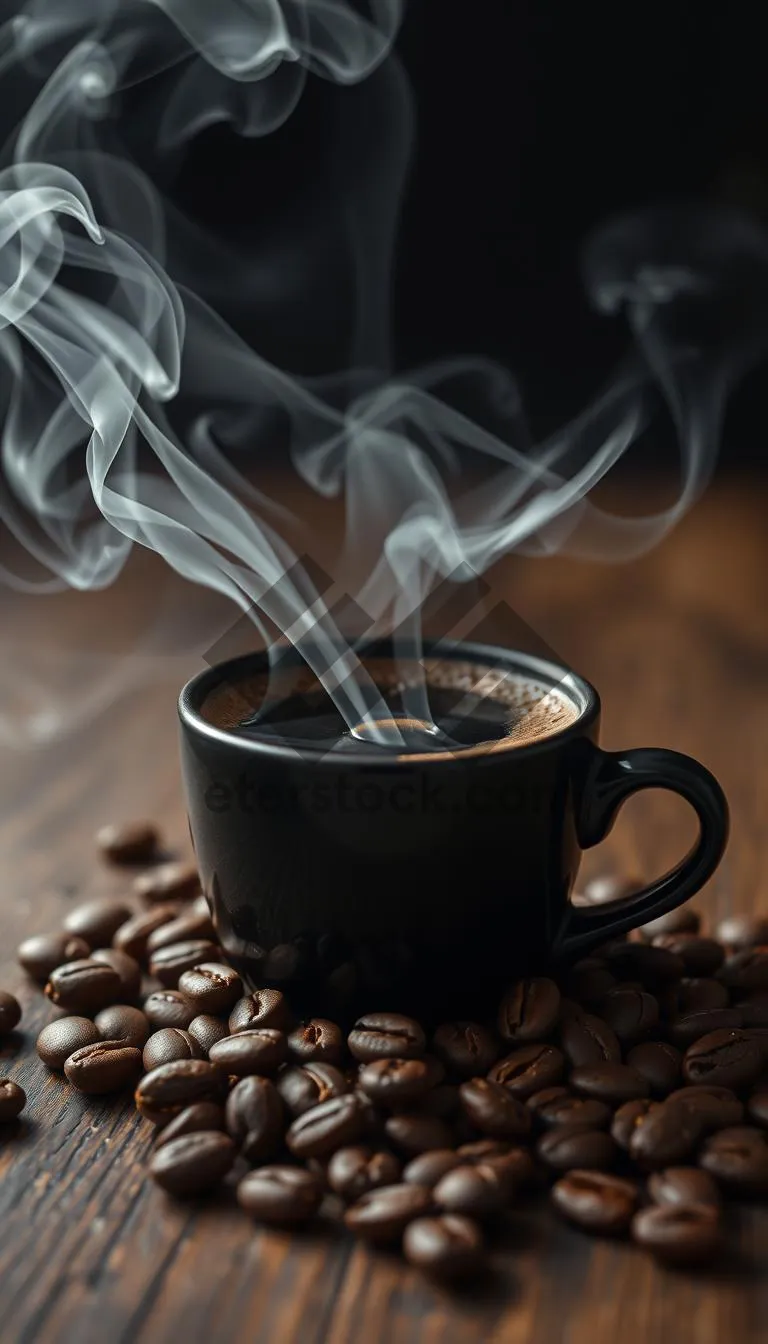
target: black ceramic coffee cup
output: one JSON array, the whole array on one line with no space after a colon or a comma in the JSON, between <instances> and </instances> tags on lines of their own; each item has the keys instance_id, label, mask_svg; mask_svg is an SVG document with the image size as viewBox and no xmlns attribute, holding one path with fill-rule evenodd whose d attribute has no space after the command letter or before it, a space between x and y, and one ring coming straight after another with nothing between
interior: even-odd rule
<instances>
[{"instance_id":1,"label":"black ceramic coffee cup","mask_svg":"<svg viewBox=\"0 0 768 1344\"><path fill-rule=\"evenodd\" d=\"M345 1015L360 1008L413 1010L434 1018L452 1013L477 1018L511 978L580 957L594 947L679 905L696 893L718 865L727 840L728 812L723 792L708 770L689 757L657 747L607 753L598 747L600 701L591 684L555 663L506 650L472 644L438 652L440 657L468 660L538 680L568 698L572 719L563 729L506 750L465 749L454 753L397 757L372 747L329 753L236 735L207 721L199 710L213 690L266 667L264 654L206 669L187 685L180 697L182 763L190 826L202 880L224 949L252 986L280 986L301 1009ZM582 852L604 839L625 799L644 788L664 788L685 797L698 815L701 830L694 848L672 871L637 893L599 907L575 907L570 901Z\"/></svg>"}]
</instances>

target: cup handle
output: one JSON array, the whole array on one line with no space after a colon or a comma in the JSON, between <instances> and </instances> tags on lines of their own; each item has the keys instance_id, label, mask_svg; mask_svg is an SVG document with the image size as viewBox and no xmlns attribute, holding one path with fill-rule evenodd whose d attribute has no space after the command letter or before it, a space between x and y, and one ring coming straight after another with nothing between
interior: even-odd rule
<instances>
[{"instance_id":1,"label":"cup handle","mask_svg":"<svg viewBox=\"0 0 768 1344\"><path fill-rule=\"evenodd\" d=\"M661 748L642 748L610 754L589 743L575 789L577 839L583 850L601 842L611 829L621 805L634 793L645 788L663 788L677 793L689 802L699 817L700 829L698 840L685 858L666 875L639 891L607 905L593 908L570 905L554 947L555 958L566 961L579 957L591 947L665 913L685 902L703 886L719 864L727 841L729 824L727 801L718 782L700 763L682 754Z\"/></svg>"}]
</instances>

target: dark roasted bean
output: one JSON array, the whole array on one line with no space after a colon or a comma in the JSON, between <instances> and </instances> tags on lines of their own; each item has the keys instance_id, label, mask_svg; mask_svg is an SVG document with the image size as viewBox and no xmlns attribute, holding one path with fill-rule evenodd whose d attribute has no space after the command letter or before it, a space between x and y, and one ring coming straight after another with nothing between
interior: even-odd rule
<instances>
[{"instance_id":1,"label":"dark roasted bean","mask_svg":"<svg viewBox=\"0 0 768 1344\"><path fill-rule=\"evenodd\" d=\"M629 1066L615 1063L603 1063L574 1069L570 1076L570 1084L578 1092L618 1106L630 1100L646 1097L650 1090L647 1080Z\"/></svg>"},{"instance_id":2,"label":"dark roasted bean","mask_svg":"<svg viewBox=\"0 0 768 1344\"><path fill-rule=\"evenodd\" d=\"M263 1167L248 1174L241 1180L237 1188L237 1200L246 1213L266 1224L278 1226L295 1226L308 1221L315 1213L321 1201L323 1191L321 1183L315 1175L301 1168L284 1165L274 1165Z\"/></svg>"},{"instance_id":3,"label":"dark roasted bean","mask_svg":"<svg viewBox=\"0 0 768 1344\"><path fill-rule=\"evenodd\" d=\"M144 1069L147 1073L163 1065L179 1060L202 1058L203 1053L199 1045L186 1030L175 1028L163 1028L150 1035L144 1046L142 1060Z\"/></svg>"},{"instance_id":4,"label":"dark roasted bean","mask_svg":"<svg viewBox=\"0 0 768 1344\"><path fill-rule=\"evenodd\" d=\"M563 1085L556 1085L539 1090L526 1099L526 1105L531 1110L535 1121L541 1110L560 1100L574 1096L569 1087Z\"/></svg>"},{"instance_id":5,"label":"dark roasted bean","mask_svg":"<svg viewBox=\"0 0 768 1344\"><path fill-rule=\"evenodd\" d=\"M415 1112L390 1115L385 1119L384 1128L388 1140L396 1149L407 1157L413 1157L427 1151L450 1147L454 1141L454 1133L448 1125L441 1117Z\"/></svg>"},{"instance_id":6,"label":"dark roasted bean","mask_svg":"<svg viewBox=\"0 0 768 1344\"><path fill-rule=\"evenodd\" d=\"M350 1083L336 1066L319 1063L313 1063L302 1067L291 1066L281 1069L277 1075L276 1086L290 1114L295 1118L320 1103L350 1091Z\"/></svg>"},{"instance_id":7,"label":"dark roasted bean","mask_svg":"<svg viewBox=\"0 0 768 1344\"><path fill-rule=\"evenodd\" d=\"M403 1249L406 1260L431 1277L444 1281L453 1281L466 1278L476 1273L483 1264L483 1242L480 1230L474 1221L458 1214L445 1214L440 1216L417 1218L406 1227L403 1238Z\"/></svg>"},{"instance_id":8,"label":"dark roasted bean","mask_svg":"<svg viewBox=\"0 0 768 1344\"><path fill-rule=\"evenodd\" d=\"M136 878L133 885L136 895L148 903L188 900L197 895L200 889L199 875L194 864L186 861L173 861L158 866Z\"/></svg>"},{"instance_id":9,"label":"dark roasted bean","mask_svg":"<svg viewBox=\"0 0 768 1344\"><path fill-rule=\"evenodd\" d=\"M53 970L45 989L45 994L55 1005L71 1012L86 1015L94 1013L118 999L121 988L120 977L112 967L86 959L65 963Z\"/></svg>"},{"instance_id":10,"label":"dark roasted bean","mask_svg":"<svg viewBox=\"0 0 768 1344\"><path fill-rule=\"evenodd\" d=\"M222 1107L211 1102L201 1102L190 1105L180 1112L158 1133L155 1145L156 1149L184 1135L198 1132L223 1131L225 1127L225 1116Z\"/></svg>"},{"instance_id":11,"label":"dark roasted bean","mask_svg":"<svg viewBox=\"0 0 768 1344\"><path fill-rule=\"evenodd\" d=\"M684 1057L683 1071L686 1081L692 1084L709 1083L739 1091L749 1087L757 1080L762 1070L762 1053L758 1045L740 1030L721 1030L709 1033L689 1047Z\"/></svg>"},{"instance_id":12,"label":"dark roasted bean","mask_svg":"<svg viewBox=\"0 0 768 1344\"><path fill-rule=\"evenodd\" d=\"M192 1019L187 1029L190 1035L198 1044L206 1057L212 1046L229 1035L229 1029L225 1021L210 1014L201 1014Z\"/></svg>"},{"instance_id":13,"label":"dark roasted bean","mask_svg":"<svg viewBox=\"0 0 768 1344\"><path fill-rule=\"evenodd\" d=\"M681 957L665 948L638 942L614 943L605 953L609 968L619 979L640 981L647 987L652 988L679 980L685 975L685 965Z\"/></svg>"},{"instance_id":14,"label":"dark roasted bean","mask_svg":"<svg viewBox=\"0 0 768 1344\"><path fill-rule=\"evenodd\" d=\"M103 857L117 864L131 864L150 861L156 853L159 843L159 835L157 827L151 822L143 820L130 822L104 825L96 833L96 845Z\"/></svg>"},{"instance_id":15,"label":"dark roasted bean","mask_svg":"<svg viewBox=\"0 0 768 1344\"><path fill-rule=\"evenodd\" d=\"M423 1185L402 1183L372 1190L347 1209L344 1219L346 1226L356 1235L375 1244L384 1244L397 1240L411 1221L432 1211L432 1193Z\"/></svg>"},{"instance_id":16,"label":"dark roasted bean","mask_svg":"<svg viewBox=\"0 0 768 1344\"><path fill-rule=\"evenodd\" d=\"M558 1096L539 1105L536 1115L542 1127L549 1129L563 1126L589 1128L607 1128L611 1120L612 1113L608 1105L595 1098L578 1096L566 1091L564 1096Z\"/></svg>"},{"instance_id":17,"label":"dark roasted bean","mask_svg":"<svg viewBox=\"0 0 768 1344\"><path fill-rule=\"evenodd\" d=\"M147 945L150 935L157 929L175 920L178 913L177 907L170 905L161 905L133 916L120 926L112 939L114 948L124 952L141 963L146 959L148 950Z\"/></svg>"},{"instance_id":18,"label":"dark roasted bean","mask_svg":"<svg viewBox=\"0 0 768 1344\"><path fill-rule=\"evenodd\" d=\"M289 1149L298 1158L329 1156L340 1147L356 1143L362 1133L365 1121L365 1113L357 1094L345 1094L322 1102L305 1112L292 1122L286 1136L286 1142Z\"/></svg>"},{"instance_id":19,"label":"dark roasted bean","mask_svg":"<svg viewBox=\"0 0 768 1344\"><path fill-rule=\"evenodd\" d=\"M118 1040L127 1045L142 1050L150 1034L150 1025L144 1013L137 1008L129 1005L119 1004L104 1009L94 1018L94 1024L102 1040Z\"/></svg>"},{"instance_id":20,"label":"dark roasted bean","mask_svg":"<svg viewBox=\"0 0 768 1344\"><path fill-rule=\"evenodd\" d=\"M601 1015L616 1035L622 1045L630 1046L647 1037L657 1025L659 1018L659 1009L658 1000L645 991L619 987L609 992L601 1001L600 1008Z\"/></svg>"},{"instance_id":21,"label":"dark roasted bean","mask_svg":"<svg viewBox=\"0 0 768 1344\"><path fill-rule=\"evenodd\" d=\"M614 988L618 982L603 960L596 957L588 957L574 964L566 974L563 987L568 997L583 1005L597 1005L607 992Z\"/></svg>"},{"instance_id":22,"label":"dark roasted bean","mask_svg":"<svg viewBox=\"0 0 768 1344\"><path fill-rule=\"evenodd\" d=\"M226 1108L226 1128L231 1137L238 1143L245 1158L253 1162L262 1162L271 1158L275 1153L281 1141L284 1110L283 1103L273 1083L267 1078L252 1076L241 1079L235 1086L227 1099Z\"/></svg>"},{"instance_id":23,"label":"dark roasted bean","mask_svg":"<svg viewBox=\"0 0 768 1344\"><path fill-rule=\"evenodd\" d=\"M639 1193L637 1185L632 1181L609 1174L593 1170L575 1169L568 1172L555 1183L551 1191L553 1204L564 1217L585 1230L602 1235L618 1235L628 1228L638 1205Z\"/></svg>"},{"instance_id":24,"label":"dark roasted bean","mask_svg":"<svg viewBox=\"0 0 768 1344\"><path fill-rule=\"evenodd\" d=\"M120 994L123 1001L132 1003L140 994L141 984L141 969L139 963L134 958L118 949L114 948L97 948L91 954L91 960L111 966L116 972L120 979Z\"/></svg>"},{"instance_id":25,"label":"dark roasted bean","mask_svg":"<svg viewBox=\"0 0 768 1344\"><path fill-rule=\"evenodd\" d=\"M691 1158L703 1134L703 1124L693 1109L678 1101L666 1101L649 1111L634 1127L628 1149L631 1158L642 1170L650 1171L681 1163Z\"/></svg>"},{"instance_id":26,"label":"dark roasted bean","mask_svg":"<svg viewBox=\"0 0 768 1344\"><path fill-rule=\"evenodd\" d=\"M151 993L144 1002L143 1011L154 1028L171 1027L188 1028L192 1020L194 1011L180 993L175 990L162 990Z\"/></svg>"},{"instance_id":27,"label":"dark roasted bean","mask_svg":"<svg viewBox=\"0 0 768 1344\"><path fill-rule=\"evenodd\" d=\"M96 1043L100 1038L100 1033L95 1023L81 1016L67 1016L50 1023L37 1035L36 1050L41 1060L50 1068L63 1073L65 1063L68 1057L85 1046Z\"/></svg>"},{"instance_id":28,"label":"dark roasted bean","mask_svg":"<svg viewBox=\"0 0 768 1344\"><path fill-rule=\"evenodd\" d=\"M444 1211L482 1218L498 1212L509 1202L511 1191L507 1181L487 1163L461 1165L446 1173L438 1182L432 1191L435 1204Z\"/></svg>"},{"instance_id":29,"label":"dark roasted bean","mask_svg":"<svg viewBox=\"0 0 768 1344\"><path fill-rule=\"evenodd\" d=\"M685 1104L695 1109L706 1132L740 1125L745 1111L743 1105L730 1089L712 1084L703 1084L684 1087L670 1094L669 1100L680 1100Z\"/></svg>"},{"instance_id":30,"label":"dark roasted bean","mask_svg":"<svg viewBox=\"0 0 768 1344\"><path fill-rule=\"evenodd\" d=\"M463 1163L481 1163L496 1171L506 1182L511 1190L534 1184L539 1169L529 1149L521 1146L511 1146L496 1140L487 1139L462 1145L457 1150L457 1155Z\"/></svg>"},{"instance_id":31,"label":"dark roasted bean","mask_svg":"<svg viewBox=\"0 0 768 1344\"><path fill-rule=\"evenodd\" d=\"M523 1100L545 1087L558 1083L563 1075L565 1064L564 1056L556 1046L543 1044L520 1046L496 1064L489 1074L491 1081L502 1083L515 1096Z\"/></svg>"},{"instance_id":32,"label":"dark roasted bean","mask_svg":"<svg viewBox=\"0 0 768 1344\"><path fill-rule=\"evenodd\" d=\"M768 991L768 946L757 946L743 949L730 955L719 972L719 977L730 990L744 993Z\"/></svg>"},{"instance_id":33,"label":"dark roasted bean","mask_svg":"<svg viewBox=\"0 0 768 1344\"><path fill-rule=\"evenodd\" d=\"M425 1152L412 1159L403 1170L402 1178L405 1182L418 1184L431 1188L449 1171L461 1165L464 1160L461 1154L451 1149L443 1149Z\"/></svg>"},{"instance_id":34,"label":"dark roasted bean","mask_svg":"<svg viewBox=\"0 0 768 1344\"><path fill-rule=\"evenodd\" d=\"M742 1019L740 1010L733 1008L722 1008L696 1011L675 1019L669 1027L669 1035L674 1044L683 1049L687 1049L703 1037L715 1032L737 1029L741 1027Z\"/></svg>"},{"instance_id":35,"label":"dark roasted bean","mask_svg":"<svg viewBox=\"0 0 768 1344\"><path fill-rule=\"evenodd\" d=\"M674 985L666 987L663 991L663 1010L668 1018L674 1020L694 1013L712 1009L721 1009L729 1007L729 993L725 986L717 979L705 977L686 977Z\"/></svg>"},{"instance_id":36,"label":"dark roasted bean","mask_svg":"<svg viewBox=\"0 0 768 1344\"><path fill-rule=\"evenodd\" d=\"M755 947L768 945L768 916L744 914L727 917L718 924L714 934L717 940L734 952Z\"/></svg>"},{"instance_id":37,"label":"dark roasted bean","mask_svg":"<svg viewBox=\"0 0 768 1344\"><path fill-rule=\"evenodd\" d=\"M636 1045L627 1056L626 1063L648 1082L652 1095L657 1096L665 1096L678 1085L681 1079L682 1055L676 1047L664 1041L647 1041Z\"/></svg>"},{"instance_id":38,"label":"dark roasted bean","mask_svg":"<svg viewBox=\"0 0 768 1344\"><path fill-rule=\"evenodd\" d=\"M286 1031L290 1023L290 1015L287 1003L282 992L276 989L261 989L241 998L234 1006L229 1017L229 1030L232 1035L244 1030L266 1027Z\"/></svg>"},{"instance_id":39,"label":"dark roasted bean","mask_svg":"<svg viewBox=\"0 0 768 1344\"><path fill-rule=\"evenodd\" d=\"M426 1060L420 1059L405 1060L393 1059L380 1059L359 1067L357 1084L375 1104L398 1108L421 1100L431 1089L434 1075Z\"/></svg>"},{"instance_id":40,"label":"dark roasted bean","mask_svg":"<svg viewBox=\"0 0 768 1344\"><path fill-rule=\"evenodd\" d=\"M23 1088L11 1079L0 1076L0 1124L10 1123L16 1120L26 1105L27 1098Z\"/></svg>"},{"instance_id":41,"label":"dark roasted bean","mask_svg":"<svg viewBox=\"0 0 768 1344\"><path fill-rule=\"evenodd\" d=\"M344 1050L344 1040L341 1030L337 1024L327 1019L313 1018L299 1024L287 1037L289 1054L299 1063L322 1062L337 1064L341 1061Z\"/></svg>"},{"instance_id":42,"label":"dark roasted bean","mask_svg":"<svg viewBox=\"0 0 768 1344\"><path fill-rule=\"evenodd\" d=\"M65 1061L64 1070L67 1080L83 1093L94 1095L118 1091L133 1086L141 1070L142 1057L139 1049L127 1045L122 1041L107 1041L94 1042L77 1050Z\"/></svg>"},{"instance_id":43,"label":"dark roasted bean","mask_svg":"<svg viewBox=\"0 0 768 1344\"><path fill-rule=\"evenodd\" d=\"M651 942L658 936L664 934L680 934L684 933L697 934L701 926L701 919L699 914L688 905L683 905L640 927L636 932L643 941Z\"/></svg>"},{"instance_id":44,"label":"dark roasted bean","mask_svg":"<svg viewBox=\"0 0 768 1344\"><path fill-rule=\"evenodd\" d=\"M397 1184L401 1178L400 1164L394 1155L385 1151L373 1151L370 1147L354 1146L340 1149L332 1155L327 1168L328 1183L333 1191L349 1201L357 1200L372 1189Z\"/></svg>"},{"instance_id":45,"label":"dark roasted bean","mask_svg":"<svg viewBox=\"0 0 768 1344\"><path fill-rule=\"evenodd\" d=\"M560 1032L560 1045L572 1067L576 1067L605 1062L621 1062L621 1049L619 1041L613 1029L603 1019L591 1014L582 1013L578 1015L566 1015L563 1019Z\"/></svg>"},{"instance_id":46,"label":"dark roasted bean","mask_svg":"<svg viewBox=\"0 0 768 1344\"><path fill-rule=\"evenodd\" d=\"M84 939L63 932L30 937L20 944L17 953L18 960L23 969L38 983L45 984L54 970L62 965L87 958L90 950Z\"/></svg>"},{"instance_id":47,"label":"dark roasted bean","mask_svg":"<svg viewBox=\"0 0 768 1344\"><path fill-rule=\"evenodd\" d=\"M435 1032L433 1039L433 1047L435 1054L445 1067L458 1076L464 1078L486 1073L498 1058L500 1051L497 1041L491 1032L481 1025L467 1021L456 1021L442 1024Z\"/></svg>"},{"instance_id":48,"label":"dark roasted bean","mask_svg":"<svg viewBox=\"0 0 768 1344\"><path fill-rule=\"evenodd\" d=\"M625 1103L616 1110L610 1129L611 1136L622 1150L629 1151L631 1140L635 1130L647 1116L657 1109L660 1103L646 1099L636 1099Z\"/></svg>"},{"instance_id":49,"label":"dark roasted bean","mask_svg":"<svg viewBox=\"0 0 768 1344\"><path fill-rule=\"evenodd\" d=\"M531 1129L531 1111L503 1085L483 1078L474 1078L463 1083L460 1088L461 1106L472 1125L482 1133L497 1139L519 1139L527 1137Z\"/></svg>"},{"instance_id":50,"label":"dark roasted bean","mask_svg":"<svg viewBox=\"0 0 768 1344\"><path fill-rule=\"evenodd\" d=\"M186 909L182 914L177 911L173 920L162 923L150 933L147 939L147 950L151 959L157 951L175 944L198 940L212 942L215 936L213 923L208 912L194 914Z\"/></svg>"},{"instance_id":51,"label":"dark roasted bean","mask_svg":"<svg viewBox=\"0 0 768 1344\"><path fill-rule=\"evenodd\" d=\"M740 1194L762 1196L768 1195L768 1133L761 1128L743 1126L724 1129L708 1137L699 1155L699 1161L704 1170L730 1189Z\"/></svg>"},{"instance_id":52,"label":"dark roasted bean","mask_svg":"<svg viewBox=\"0 0 768 1344\"><path fill-rule=\"evenodd\" d=\"M747 1104L747 1114L752 1123L762 1127L768 1129L768 1090L764 1087L755 1091L749 1098Z\"/></svg>"},{"instance_id":53,"label":"dark roasted bean","mask_svg":"<svg viewBox=\"0 0 768 1344\"><path fill-rule=\"evenodd\" d=\"M230 967L219 963L202 963L185 972L179 977L178 990L199 1013L219 1014L226 1015L240 997L242 992L242 982L239 975Z\"/></svg>"},{"instance_id":54,"label":"dark roasted bean","mask_svg":"<svg viewBox=\"0 0 768 1344\"><path fill-rule=\"evenodd\" d=\"M398 1014L377 1012L368 1014L358 1019L348 1038L348 1046L355 1059L363 1063L380 1058L414 1058L424 1054L426 1046L425 1036L420 1024L413 1019Z\"/></svg>"},{"instance_id":55,"label":"dark roasted bean","mask_svg":"<svg viewBox=\"0 0 768 1344\"><path fill-rule=\"evenodd\" d=\"M713 939L690 933L665 933L653 939L653 946L665 948L679 956L683 961L686 975L694 977L709 977L719 970L724 960L724 950L721 944Z\"/></svg>"},{"instance_id":56,"label":"dark roasted bean","mask_svg":"<svg viewBox=\"0 0 768 1344\"><path fill-rule=\"evenodd\" d=\"M708 1263L720 1250L722 1237L718 1210L708 1205L686 1204L651 1205L637 1213L632 1222L632 1238L663 1264L681 1267Z\"/></svg>"},{"instance_id":57,"label":"dark roasted bean","mask_svg":"<svg viewBox=\"0 0 768 1344\"><path fill-rule=\"evenodd\" d=\"M213 1045L209 1052L210 1060L219 1064L229 1073L240 1076L274 1074L287 1057L287 1040L282 1032L267 1028L246 1031L224 1038Z\"/></svg>"},{"instance_id":58,"label":"dark roasted bean","mask_svg":"<svg viewBox=\"0 0 768 1344\"><path fill-rule=\"evenodd\" d=\"M15 996L6 991L0 990L0 1035L14 1030L21 1018L21 1007Z\"/></svg>"},{"instance_id":59,"label":"dark roasted bean","mask_svg":"<svg viewBox=\"0 0 768 1344\"><path fill-rule=\"evenodd\" d=\"M705 1204L717 1208L721 1205L718 1187L708 1172L696 1167L677 1166L652 1173L648 1182L648 1193L654 1203L663 1205L674 1204Z\"/></svg>"},{"instance_id":60,"label":"dark roasted bean","mask_svg":"<svg viewBox=\"0 0 768 1344\"><path fill-rule=\"evenodd\" d=\"M519 980L507 991L502 1000L498 1016L498 1030L505 1040L514 1044L520 1044L545 1040L554 1029L558 1021L560 1006L560 990L553 980L542 977ZM490 1065L478 1068L473 1072L486 1072Z\"/></svg>"},{"instance_id":61,"label":"dark roasted bean","mask_svg":"<svg viewBox=\"0 0 768 1344\"><path fill-rule=\"evenodd\" d=\"M117 931L130 917L132 912L129 906L107 899L95 899L76 907L69 912L64 921L64 931L70 935L82 938L88 945L89 949L107 947Z\"/></svg>"},{"instance_id":62,"label":"dark roasted bean","mask_svg":"<svg viewBox=\"0 0 768 1344\"><path fill-rule=\"evenodd\" d=\"M215 961L220 952L219 948L206 940L195 940L176 943L160 948L151 955L149 966L150 974L158 979L163 986L170 988L175 988L181 975L185 971L202 962Z\"/></svg>"},{"instance_id":63,"label":"dark roasted bean","mask_svg":"<svg viewBox=\"0 0 768 1344\"><path fill-rule=\"evenodd\" d=\"M218 1131L200 1131L182 1135L156 1148L150 1160L149 1171L154 1181L170 1194L177 1197L197 1196L215 1187L232 1167L236 1156L235 1146L228 1136Z\"/></svg>"},{"instance_id":64,"label":"dark roasted bean","mask_svg":"<svg viewBox=\"0 0 768 1344\"><path fill-rule=\"evenodd\" d=\"M568 1171L574 1169L605 1170L614 1165L618 1152L616 1145L610 1135L603 1130L592 1130L562 1127L553 1129L544 1134L537 1145L537 1154L548 1167L557 1171Z\"/></svg>"},{"instance_id":65,"label":"dark roasted bean","mask_svg":"<svg viewBox=\"0 0 768 1344\"><path fill-rule=\"evenodd\" d=\"M160 1066L147 1075L139 1082L135 1095L136 1105L141 1115L155 1124L164 1125L182 1110L195 1103L206 1101L221 1102L227 1093L227 1078L225 1073L214 1064L200 1060L182 1060Z\"/></svg>"}]
</instances>

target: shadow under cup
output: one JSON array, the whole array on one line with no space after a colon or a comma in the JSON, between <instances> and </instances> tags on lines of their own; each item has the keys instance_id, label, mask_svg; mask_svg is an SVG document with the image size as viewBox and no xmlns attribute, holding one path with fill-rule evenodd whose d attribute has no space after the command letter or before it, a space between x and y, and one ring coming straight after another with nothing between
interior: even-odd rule
<instances>
[{"instance_id":1,"label":"shadow under cup","mask_svg":"<svg viewBox=\"0 0 768 1344\"><path fill-rule=\"evenodd\" d=\"M280 665L289 690L268 689L266 655L257 654L205 670L186 686L180 699L182 765L190 827L201 876L224 951L252 987L283 988L298 1011L348 1017L361 1010L409 1010L432 1020L452 1015L476 1018L490 1012L505 984L516 975L541 971L687 899L715 867L726 841L726 803L713 777L689 758L656 749L612 755L598 750L599 698L590 684L554 663L498 648L469 644L425 651L435 727L417 723L400 749L353 739L343 723L322 718L329 701L315 697L303 663L290 651ZM699 845L676 869L639 895L594 911L576 910L569 902L582 850L602 838L626 795L646 786L673 788L689 799L702 821ZM364 657L400 724L413 701L384 643Z\"/></svg>"}]
</instances>

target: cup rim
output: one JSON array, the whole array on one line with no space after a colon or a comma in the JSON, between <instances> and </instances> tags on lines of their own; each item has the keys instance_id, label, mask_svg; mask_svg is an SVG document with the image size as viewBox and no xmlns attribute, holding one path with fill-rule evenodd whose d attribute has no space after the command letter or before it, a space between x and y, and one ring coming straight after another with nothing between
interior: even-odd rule
<instances>
[{"instance_id":1,"label":"cup rim","mask_svg":"<svg viewBox=\"0 0 768 1344\"><path fill-rule=\"evenodd\" d=\"M599 694L592 683L563 664L518 650L470 641L449 645L424 639L421 655L459 660L507 664L511 670L519 670L556 687L566 686L564 693L576 705L578 713L571 723L543 738L490 751L486 744L475 744L454 752L419 752L383 757L380 751L370 751L362 747L348 754L336 753L331 757L326 749L303 744L299 747L277 742L242 736L214 725L201 716L199 706L207 691L220 681L224 671L255 662L263 667L268 661L267 650L242 654L203 669L186 682L178 697L178 713L183 728L222 746L233 746L249 755L272 760L330 763L334 769L374 766L378 768L433 767L446 769L449 764L486 761L495 763L539 754L565 741L583 736L583 729L598 717L601 707ZM392 652L388 640L378 640L354 649L362 657ZM288 658L296 654L297 662L304 662L289 645L286 651Z\"/></svg>"}]
</instances>

